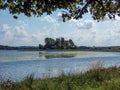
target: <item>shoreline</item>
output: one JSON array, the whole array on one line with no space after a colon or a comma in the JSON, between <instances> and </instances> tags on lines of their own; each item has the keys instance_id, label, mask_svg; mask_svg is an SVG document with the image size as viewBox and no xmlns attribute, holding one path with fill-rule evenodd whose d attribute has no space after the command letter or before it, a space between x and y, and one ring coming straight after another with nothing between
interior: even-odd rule
<instances>
[{"instance_id":1,"label":"shoreline","mask_svg":"<svg viewBox=\"0 0 120 90\"><path fill-rule=\"evenodd\" d=\"M55 52L53 51L62 52L70 52L75 51L73 52L77 51L75 52L80 51L84 51L97 52L120 52L119 48L118 50L79 50L81 49L75 50L77 49L73 50L63 50L55 49L43 50L35 50L31 49L33 50L29 49L18 49L20 50L16 49L12 49L18 51L42 51ZM8 48L8 51L11 51L11 49L9 50ZM3 50L1 49L0 49L1 51ZM5 51L4 49L3 51Z\"/></svg>"},{"instance_id":2,"label":"shoreline","mask_svg":"<svg viewBox=\"0 0 120 90\"><path fill-rule=\"evenodd\" d=\"M28 76L23 80L18 82L14 82L10 80L2 81L0 84L0 90L113 90L113 87L116 90L120 90L120 80L119 73L120 67L114 66L106 68L101 67L101 63L99 62L98 62L94 64L95 66L94 68L94 66L89 70L83 73L79 73L77 74L71 73L65 74L64 72L62 73L57 77L49 77L49 76L43 79L37 78L39 79L35 79L33 74ZM96 66L97 65L99 66Z\"/></svg>"},{"instance_id":3,"label":"shoreline","mask_svg":"<svg viewBox=\"0 0 120 90\"><path fill-rule=\"evenodd\" d=\"M81 49L83 50L79 49L67 49L69 50L65 49L60 49L62 50L58 49L48 49L44 50L46 49L40 50L39 49L37 50L26 49L23 49L19 50L16 51L20 51L52 51L50 52L54 51L52 52L56 51L60 52L59 51L61 52L68 51L89 51L102 52L120 52L119 48L118 50L85 50Z\"/></svg>"}]
</instances>

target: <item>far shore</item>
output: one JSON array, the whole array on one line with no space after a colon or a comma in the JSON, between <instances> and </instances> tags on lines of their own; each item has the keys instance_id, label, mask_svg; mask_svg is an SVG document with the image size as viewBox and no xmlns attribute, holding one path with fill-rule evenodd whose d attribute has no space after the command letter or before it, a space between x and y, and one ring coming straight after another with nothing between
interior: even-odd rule
<instances>
[{"instance_id":1,"label":"far shore","mask_svg":"<svg viewBox=\"0 0 120 90\"><path fill-rule=\"evenodd\" d=\"M60 50L60 52L64 51L62 52L67 51L65 52L70 51L68 52L77 51L90 51L103 52L120 52L120 49L116 49L108 50L85 50L81 49L83 50L79 49L20 49L17 51L50 51L50 52L54 51L52 52L57 51L59 52Z\"/></svg>"},{"instance_id":2,"label":"far shore","mask_svg":"<svg viewBox=\"0 0 120 90\"><path fill-rule=\"evenodd\" d=\"M13 46L8 46L0 45L0 50L11 50L26 51L97 51L102 52L100 51L105 52L120 52L120 46L78 46L75 48L70 49L70 48L65 49L59 48L60 49L52 48L47 48L43 47L45 48L41 48L38 46L15 46L17 47Z\"/></svg>"}]
</instances>

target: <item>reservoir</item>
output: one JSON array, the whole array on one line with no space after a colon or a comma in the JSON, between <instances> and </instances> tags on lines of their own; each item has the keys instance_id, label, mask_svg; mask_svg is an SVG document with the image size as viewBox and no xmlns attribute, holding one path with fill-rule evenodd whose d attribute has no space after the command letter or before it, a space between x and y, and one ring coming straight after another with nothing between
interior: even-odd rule
<instances>
[{"instance_id":1,"label":"reservoir","mask_svg":"<svg viewBox=\"0 0 120 90\"><path fill-rule=\"evenodd\" d=\"M83 72L91 68L91 64L97 60L99 60L103 61L103 65L104 67L115 66L120 66L120 52L106 52L88 51L25 51L7 50L0 50L0 77L1 81L3 78L4 80L9 79L15 81L23 80L26 76L33 74L35 78L53 77L58 75L64 72L65 73L78 73Z\"/></svg>"}]
</instances>

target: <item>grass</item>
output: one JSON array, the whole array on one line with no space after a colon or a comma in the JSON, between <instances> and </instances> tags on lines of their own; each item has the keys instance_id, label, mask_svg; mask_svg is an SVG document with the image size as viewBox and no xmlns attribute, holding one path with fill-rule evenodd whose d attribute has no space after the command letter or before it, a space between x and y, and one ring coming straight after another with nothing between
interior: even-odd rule
<instances>
[{"instance_id":1,"label":"grass","mask_svg":"<svg viewBox=\"0 0 120 90\"><path fill-rule=\"evenodd\" d=\"M112 50L107 50L110 52L120 52L120 49L110 49Z\"/></svg>"},{"instance_id":2,"label":"grass","mask_svg":"<svg viewBox=\"0 0 120 90\"><path fill-rule=\"evenodd\" d=\"M102 67L102 63L104 63L100 61L96 61L93 65L92 63L91 69L83 73L75 74L67 74L67 75L63 73L57 77L47 78L47 77L43 79L34 79L34 75L29 75L31 76L26 77L26 79L20 82L13 82L9 80L2 82L1 82L0 86L0 90L120 90L120 67L115 66L113 67L106 68Z\"/></svg>"}]
</instances>

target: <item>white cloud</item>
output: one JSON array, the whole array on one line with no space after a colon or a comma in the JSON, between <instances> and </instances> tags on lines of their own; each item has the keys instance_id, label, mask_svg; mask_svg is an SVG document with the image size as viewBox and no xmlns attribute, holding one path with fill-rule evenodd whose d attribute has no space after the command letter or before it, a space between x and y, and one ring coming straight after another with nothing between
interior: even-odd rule
<instances>
[{"instance_id":1,"label":"white cloud","mask_svg":"<svg viewBox=\"0 0 120 90\"><path fill-rule=\"evenodd\" d=\"M120 17L116 15L115 18L116 20L120 20Z\"/></svg>"},{"instance_id":2,"label":"white cloud","mask_svg":"<svg viewBox=\"0 0 120 90\"><path fill-rule=\"evenodd\" d=\"M54 24L57 26L59 26L59 25L58 21L49 15L48 15L44 17L43 20L44 21Z\"/></svg>"},{"instance_id":3,"label":"white cloud","mask_svg":"<svg viewBox=\"0 0 120 90\"><path fill-rule=\"evenodd\" d=\"M54 18L49 15L46 16L41 20L47 22L50 24L51 24L52 27L53 25L52 29L58 29L56 28L60 25L58 21Z\"/></svg>"},{"instance_id":4,"label":"white cloud","mask_svg":"<svg viewBox=\"0 0 120 90\"><path fill-rule=\"evenodd\" d=\"M27 22L20 20L16 21L18 22L18 25L27 26L28 25Z\"/></svg>"},{"instance_id":5,"label":"white cloud","mask_svg":"<svg viewBox=\"0 0 120 90\"><path fill-rule=\"evenodd\" d=\"M28 36L28 35L23 26L15 26L13 29L14 37L23 38Z\"/></svg>"},{"instance_id":6,"label":"white cloud","mask_svg":"<svg viewBox=\"0 0 120 90\"><path fill-rule=\"evenodd\" d=\"M35 41L33 42L37 45L41 43L42 44L44 44L44 40L46 37L50 37L49 32L47 31L43 31L45 32L37 32L33 34L32 34L31 38L33 38L31 39Z\"/></svg>"},{"instance_id":7,"label":"white cloud","mask_svg":"<svg viewBox=\"0 0 120 90\"><path fill-rule=\"evenodd\" d=\"M88 29L86 30L92 29L94 25L95 25L93 20L81 20L83 19L79 20L72 19L69 21L71 24L75 24L78 29Z\"/></svg>"},{"instance_id":8,"label":"white cloud","mask_svg":"<svg viewBox=\"0 0 120 90\"><path fill-rule=\"evenodd\" d=\"M87 25L85 24L86 27L90 26L89 27L90 30L79 30L79 28L76 28L76 30L64 32L58 32L58 30L53 30L52 28L41 30L32 34L28 34L26 31L24 26L18 26L10 27L9 25L5 24L2 25L0 29L0 37L3 38L0 42L4 44L19 45L38 45L39 43L44 44L44 39L47 37L55 38L60 37L65 37L65 39L72 39L75 43L76 44L81 46L85 45L86 46L96 46L113 45L120 45L120 32L119 25L117 28L119 21L113 21L112 24L113 25L112 28L107 28L104 30L103 30L100 28L96 28L95 26L99 25L99 24L107 27L108 24L108 27L111 22L109 22L107 20L107 24L104 22L98 23L92 26L92 27L87 24ZM72 22L76 25L76 23L81 23L75 20L73 20L71 23L72 25ZM87 20L83 22L89 22L89 20ZM91 20L90 23L92 22Z\"/></svg>"},{"instance_id":9,"label":"white cloud","mask_svg":"<svg viewBox=\"0 0 120 90\"><path fill-rule=\"evenodd\" d=\"M6 45L19 45L21 42L21 44L25 43L25 42L28 37L28 35L23 26L16 26L12 27L6 24L4 24L0 26L0 39L1 37L0 43Z\"/></svg>"},{"instance_id":10,"label":"white cloud","mask_svg":"<svg viewBox=\"0 0 120 90\"><path fill-rule=\"evenodd\" d=\"M102 46L106 45L104 46L115 45L113 46L117 45L120 45L120 28L119 30L120 25L118 24L120 24L120 20L118 20L112 21L114 20L105 21L97 23L97 21L95 24L95 21L89 20L81 20L79 21L72 19L70 22L71 25L76 25L77 29L74 30L67 33L61 34L65 37L73 39L73 40L77 45L94 46ZM77 26L78 24L78 28Z\"/></svg>"},{"instance_id":11,"label":"white cloud","mask_svg":"<svg viewBox=\"0 0 120 90\"><path fill-rule=\"evenodd\" d=\"M2 30L6 30L10 29L10 26L6 25L8 24L3 24L2 26Z\"/></svg>"},{"instance_id":12,"label":"white cloud","mask_svg":"<svg viewBox=\"0 0 120 90\"><path fill-rule=\"evenodd\" d=\"M93 21L89 20L85 20L85 21L78 23L77 22L77 27L80 29L91 29L93 26Z\"/></svg>"},{"instance_id":13,"label":"white cloud","mask_svg":"<svg viewBox=\"0 0 120 90\"><path fill-rule=\"evenodd\" d=\"M57 21L50 16L48 15L44 17L44 20L50 23L56 23Z\"/></svg>"},{"instance_id":14,"label":"white cloud","mask_svg":"<svg viewBox=\"0 0 120 90\"><path fill-rule=\"evenodd\" d=\"M12 27L8 26L10 25L4 24L0 26L0 38L2 38L0 41L1 44L6 45L10 45L15 46L13 45L17 46L15 45L19 46L26 45L31 45L29 46L33 45L37 45L41 43L42 44L44 44L44 39L47 37L51 37L53 38L58 36L56 36L57 34L57 30L49 29L44 29L40 31L32 33L33 34L27 34L29 33L25 30L25 26L17 26L17 25Z\"/></svg>"},{"instance_id":15,"label":"white cloud","mask_svg":"<svg viewBox=\"0 0 120 90\"><path fill-rule=\"evenodd\" d=\"M58 12L57 17L58 21L61 21L59 22L63 21L62 16L62 12Z\"/></svg>"},{"instance_id":16,"label":"white cloud","mask_svg":"<svg viewBox=\"0 0 120 90\"><path fill-rule=\"evenodd\" d=\"M11 40L12 36L11 32L9 31L11 27L6 24L3 24L0 28L0 39L1 37L0 42L1 44L5 44Z\"/></svg>"},{"instance_id":17,"label":"white cloud","mask_svg":"<svg viewBox=\"0 0 120 90\"><path fill-rule=\"evenodd\" d=\"M44 16L46 17L42 18L42 21L45 22L45 26L44 26L38 31L33 33L29 33L29 30L26 30L26 24L28 26L24 21L18 21L16 25L15 26L11 26L7 24L4 24L0 26L0 38L3 38L0 40L0 44L13 45L38 45L39 43L44 44L44 38L48 37L55 38L60 37L64 37L67 39L72 39L75 43L76 44L81 46L85 45L86 46L96 46L113 45L120 45L120 28L119 30L120 24L120 19L118 16L116 20L117 21L111 21L109 20L97 23L96 21L92 20L86 20L80 19L82 20L77 20L73 19L69 21L63 25L63 22L62 24L53 18L54 17L48 16ZM75 28L74 30L67 30L65 29L71 29L71 27L76 27ZM34 26L30 26L29 27L33 27ZM68 26L72 26L70 27L66 27ZM50 25L50 29L49 27ZM28 29L30 28L27 28Z\"/></svg>"},{"instance_id":18,"label":"white cloud","mask_svg":"<svg viewBox=\"0 0 120 90\"><path fill-rule=\"evenodd\" d=\"M106 45L104 46L115 45L120 45L120 33L116 33L113 29L112 31L110 30L103 31L97 30L86 31L82 30L74 30L74 31L61 35L67 38L71 38L77 45L84 46L103 46Z\"/></svg>"}]
</instances>

